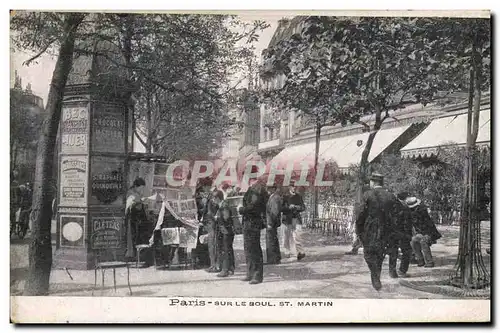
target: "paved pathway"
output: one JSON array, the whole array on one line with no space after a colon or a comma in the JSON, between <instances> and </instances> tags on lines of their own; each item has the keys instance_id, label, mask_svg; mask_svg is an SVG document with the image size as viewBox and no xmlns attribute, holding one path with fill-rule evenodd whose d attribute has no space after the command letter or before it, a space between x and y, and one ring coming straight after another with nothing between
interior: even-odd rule
<instances>
[{"instance_id":1,"label":"paved pathway","mask_svg":"<svg viewBox=\"0 0 500 333\"><path fill-rule=\"evenodd\" d=\"M240 281L245 271L242 240L240 235L235 238L235 250L237 266L235 275L229 278L221 279L202 270L156 270L152 268L141 269L131 268L130 273L133 296L156 296L171 297L176 296L197 297L249 297L352 298L400 298L404 299L423 298L446 298L441 295L426 293L401 286L397 279L389 278L387 268L387 257L384 263L382 280L383 288L379 293L371 287L369 272L362 255L347 256L343 253L351 248L348 244L341 245L337 241L319 234L307 232L304 237L307 250L307 257L298 263L295 258L285 260L281 265L266 265L264 269L264 284L253 285ZM433 248L433 253L436 259L436 267L430 269L411 265L408 280L425 278L439 280L445 279L452 271L457 254L458 240L458 226L438 226L444 237ZM64 270L53 270L51 277L51 295L80 296L91 296L94 280L94 271L70 271L73 281ZM23 276L27 266L27 246L25 242L11 244L11 294L19 294L24 284ZM120 269L117 273L118 291L112 289L112 272L108 272L105 289L96 291L94 296L128 296L126 281L126 269ZM483 249L489 242L489 222L483 226ZM489 256L485 254L486 263L489 267ZM98 275L98 287L101 280Z\"/></svg>"}]
</instances>

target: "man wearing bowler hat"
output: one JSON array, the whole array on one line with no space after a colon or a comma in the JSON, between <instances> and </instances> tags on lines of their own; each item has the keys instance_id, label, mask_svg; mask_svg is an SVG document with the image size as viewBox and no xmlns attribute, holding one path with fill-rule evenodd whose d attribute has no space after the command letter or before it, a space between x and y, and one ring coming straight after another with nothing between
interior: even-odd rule
<instances>
[{"instance_id":1,"label":"man wearing bowler hat","mask_svg":"<svg viewBox=\"0 0 500 333\"><path fill-rule=\"evenodd\" d=\"M396 202L395 196L383 187L383 176L377 173L373 173L370 178L370 189L364 193L359 213L356 219L356 232L362 243L364 251L364 258L370 270L372 286L377 290L380 290L382 286L380 280L382 265L387 249L388 243L394 229L392 225L393 223L393 213Z\"/></svg>"}]
</instances>

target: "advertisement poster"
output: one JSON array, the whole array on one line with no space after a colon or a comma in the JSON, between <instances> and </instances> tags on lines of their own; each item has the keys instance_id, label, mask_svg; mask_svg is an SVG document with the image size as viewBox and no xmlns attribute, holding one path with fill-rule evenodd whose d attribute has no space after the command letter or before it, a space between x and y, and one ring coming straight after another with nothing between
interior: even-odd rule
<instances>
[{"instance_id":1,"label":"advertisement poster","mask_svg":"<svg viewBox=\"0 0 500 333\"><path fill-rule=\"evenodd\" d=\"M68 247L84 247L85 231L85 216L76 216L62 215L59 217L60 221L60 242L61 246Z\"/></svg>"},{"instance_id":2,"label":"advertisement poster","mask_svg":"<svg viewBox=\"0 0 500 333\"><path fill-rule=\"evenodd\" d=\"M122 236L124 228L124 217L92 217L92 228L91 243L92 249L101 249L120 248L122 245Z\"/></svg>"},{"instance_id":3,"label":"advertisement poster","mask_svg":"<svg viewBox=\"0 0 500 333\"><path fill-rule=\"evenodd\" d=\"M88 159L86 156L64 156L61 158L60 193L60 206L77 206L79 207L87 205Z\"/></svg>"},{"instance_id":4,"label":"advertisement poster","mask_svg":"<svg viewBox=\"0 0 500 333\"><path fill-rule=\"evenodd\" d=\"M92 159L92 166L91 179L92 183L91 190L90 204L97 205L122 206L124 203L124 197L126 193L126 188L124 188L124 162L117 158L110 157L94 156Z\"/></svg>"},{"instance_id":5,"label":"advertisement poster","mask_svg":"<svg viewBox=\"0 0 500 333\"><path fill-rule=\"evenodd\" d=\"M118 106L112 105L96 105L96 109L93 114L92 127L92 149L94 152L117 153L125 153L125 144L126 140L125 131L125 117L124 110Z\"/></svg>"},{"instance_id":6,"label":"advertisement poster","mask_svg":"<svg viewBox=\"0 0 500 333\"><path fill-rule=\"evenodd\" d=\"M88 152L88 139L89 125L88 120L89 114L87 106L76 106L72 107L65 107L62 109L61 122L61 153L65 154L70 153L83 154Z\"/></svg>"}]
</instances>

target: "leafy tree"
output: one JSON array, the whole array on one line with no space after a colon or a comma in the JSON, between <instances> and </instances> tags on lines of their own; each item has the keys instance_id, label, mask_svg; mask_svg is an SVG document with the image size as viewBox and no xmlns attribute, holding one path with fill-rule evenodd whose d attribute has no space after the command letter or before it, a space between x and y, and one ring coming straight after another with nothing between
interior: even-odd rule
<instances>
[{"instance_id":1,"label":"leafy tree","mask_svg":"<svg viewBox=\"0 0 500 333\"><path fill-rule=\"evenodd\" d=\"M201 118L208 124L217 122L212 116L224 102L226 95L231 89L225 89L232 71L237 70L239 63L232 56L246 57L251 46L235 48L234 43L242 41L252 43L258 38L257 31L267 25L263 22L243 23L234 17L209 15L157 15L18 12L11 19L12 40L15 48L34 52L34 56L24 63L28 66L44 53L56 54L57 58L48 99L47 113L38 147L36 172L33 202L33 240L30 246L30 267L25 291L26 295L40 295L48 293L52 253L50 235L52 193L51 188L55 143L60 117L64 88L75 56L90 55L107 59L111 65L108 70L98 74L105 76L117 71L125 74L128 84L140 87L147 83L173 95L165 98L169 105L159 111L168 110L172 116L179 112L171 106L178 101L179 94L183 93L182 99L188 105L183 105L182 112L187 114L194 109L200 110ZM115 46L97 51L93 46L102 41ZM173 134L182 133L186 138L190 134L184 126L184 131L178 130ZM180 121L190 120L185 118Z\"/></svg>"},{"instance_id":2,"label":"leafy tree","mask_svg":"<svg viewBox=\"0 0 500 333\"><path fill-rule=\"evenodd\" d=\"M131 80L135 82L138 90L134 95L134 112L137 125L135 129L139 141L146 147L146 151L166 154L168 158L173 160L182 157L200 156L211 150L220 143L212 139L227 128L228 122L225 113L228 100L236 87L245 77L234 83L235 74L245 68L247 62L253 55L253 42L257 41L259 31L268 26L263 21L257 21L249 23L243 22L235 16L218 15L112 14L101 15L96 31L102 32L100 38L108 38L122 50L127 63Z\"/></svg>"},{"instance_id":3,"label":"leafy tree","mask_svg":"<svg viewBox=\"0 0 500 333\"><path fill-rule=\"evenodd\" d=\"M51 227L51 207L53 194L50 187L52 175L56 137L60 118L65 85L72 66L73 54L76 38L76 32L86 15L79 13L18 13L11 20L11 28L18 33L14 41L18 47L34 50L39 50L39 55L44 53L47 49L57 43L58 49L58 56L51 82L48 98L46 116L42 126L42 132L38 145L37 152L35 181L32 208L33 223L32 238L29 248L29 269L24 293L31 296L48 294L50 273L52 262Z\"/></svg>"},{"instance_id":4,"label":"leafy tree","mask_svg":"<svg viewBox=\"0 0 500 333\"><path fill-rule=\"evenodd\" d=\"M403 108L410 104L418 103L427 104L452 92L464 89L464 80L455 80L465 72L461 64L467 61L457 56L448 46L453 44L439 32L440 27L451 25L460 25L461 21L435 18L373 17L346 18L342 17L307 17L300 35L294 35L280 43L270 51L270 58L277 73L283 72L286 77L284 87L267 96L279 106L298 109L306 113L311 113L318 123L359 123L370 133L362 153L358 183L358 203L362 193L362 184L366 183L369 169L368 158L375 136L385 120L391 117L391 111ZM361 117L367 114L374 114L374 123L361 122ZM317 143L320 135L317 130Z\"/></svg>"}]
</instances>

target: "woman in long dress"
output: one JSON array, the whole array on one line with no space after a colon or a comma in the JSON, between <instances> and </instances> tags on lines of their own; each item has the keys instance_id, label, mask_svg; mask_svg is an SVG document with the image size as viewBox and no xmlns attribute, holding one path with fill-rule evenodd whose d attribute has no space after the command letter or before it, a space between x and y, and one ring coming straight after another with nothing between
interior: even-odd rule
<instances>
[{"instance_id":1,"label":"woman in long dress","mask_svg":"<svg viewBox=\"0 0 500 333\"><path fill-rule=\"evenodd\" d=\"M147 217L145 205L143 201L144 193L144 189L146 184L143 178L137 178L134 182L127 194L126 209L127 231L127 245L126 258L135 258L135 247L140 244L149 244L149 239L153 231L152 229L152 225ZM152 255L151 251L143 251L144 255L145 266L148 267L152 265Z\"/></svg>"}]
</instances>

